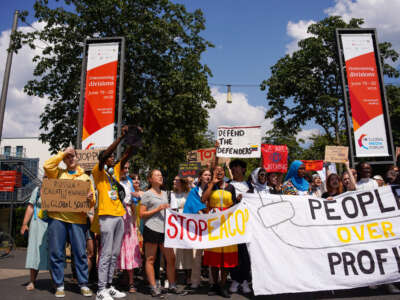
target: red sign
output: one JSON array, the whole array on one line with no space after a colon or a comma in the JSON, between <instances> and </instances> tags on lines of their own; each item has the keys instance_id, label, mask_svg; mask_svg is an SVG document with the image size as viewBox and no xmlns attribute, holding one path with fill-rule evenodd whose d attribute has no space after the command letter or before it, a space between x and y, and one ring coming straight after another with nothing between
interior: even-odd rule
<instances>
[{"instance_id":1,"label":"red sign","mask_svg":"<svg viewBox=\"0 0 400 300\"><path fill-rule=\"evenodd\" d=\"M13 192L14 190L14 186L3 186L5 187L0 186L0 192Z\"/></svg>"},{"instance_id":2,"label":"red sign","mask_svg":"<svg viewBox=\"0 0 400 300\"><path fill-rule=\"evenodd\" d=\"M22 174L14 170L15 171L0 171L0 191L6 192L10 192L14 191L14 187L21 187L22 183Z\"/></svg>"},{"instance_id":3,"label":"red sign","mask_svg":"<svg viewBox=\"0 0 400 300\"><path fill-rule=\"evenodd\" d=\"M323 160L300 160L304 163L305 167L305 170L308 171L319 171L323 169Z\"/></svg>"},{"instance_id":4,"label":"red sign","mask_svg":"<svg viewBox=\"0 0 400 300\"><path fill-rule=\"evenodd\" d=\"M287 172L288 162L287 164L288 153L288 149L286 145L276 145L262 144L261 147L262 154L263 164L264 169L268 172L278 172L283 173Z\"/></svg>"}]
</instances>

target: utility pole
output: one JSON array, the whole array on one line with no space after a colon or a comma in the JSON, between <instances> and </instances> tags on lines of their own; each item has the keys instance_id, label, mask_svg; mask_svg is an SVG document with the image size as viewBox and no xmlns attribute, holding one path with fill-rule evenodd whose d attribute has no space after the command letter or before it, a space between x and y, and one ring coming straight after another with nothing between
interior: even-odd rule
<instances>
[{"instance_id":1,"label":"utility pole","mask_svg":"<svg viewBox=\"0 0 400 300\"><path fill-rule=\"evenodd\" d=\"M13 51L8 51L7 59L6 64L3 81L3 83L0 101L0 143L2 139L3 125L5 112L7 96L8 91L9 79L11 69L11 65L12 61ZM11 37L16 31L19 11L17 9L14 14L13 24L12 27L10 39L9 50L12 46L12 41Z\"/></svg>"}]
</instances>

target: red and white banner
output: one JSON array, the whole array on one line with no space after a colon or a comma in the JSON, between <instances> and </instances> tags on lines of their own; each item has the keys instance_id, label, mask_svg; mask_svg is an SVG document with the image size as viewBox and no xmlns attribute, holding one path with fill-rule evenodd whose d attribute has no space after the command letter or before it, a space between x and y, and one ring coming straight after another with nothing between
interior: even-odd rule
<instances>
[{"instance_id":1,"label":"red and white banner","mask_svg":"<svg viewBox=\"0 0 400 300\"><path fill-rule=\"evenodd\" d=\"M371 33L347 33L341 35L343 50L345 61L350 100L357 157L376 157L389 156L386 130L384 118L379 78L375 56L374 43Z\"/></svg>"},{"instance_id":2,"label":"red and white banner","mask_svg":"<svg viewBox=\"0 0 400 300\"><path fill-rule=\"evenodd\" d=\"M268 172L278 172L283 173L287 172L288 162L287 163L288 155L288 149L286 145L277 145L263 144L261 145L263 165L264 169Z\"/></svg>"},{"instance_id":3,"label":"red and white banner","mask_svg":"<svg viewBox=\"0 0 400 300\"><path fill-rule=\"evenodd\" d=\"M305 170L308 171L319 171L323 169L323 165L324 161L322 160L301 160L304 164L305 166Z\"/></svg>"},{"instance_id":4,"label":"red and white banner","mask_svg":"<svg viewBox=\"0 0 400 300\"><path fill-rule=\"evenodd\" d=\"M107 147L114 141L115 107L118 56L119 44L115 42L109 42L111 43L89 44L88 53L85 96L84 109L83 128L82 145L82 149L90 149Z\"/></svg>"}]
</instances>

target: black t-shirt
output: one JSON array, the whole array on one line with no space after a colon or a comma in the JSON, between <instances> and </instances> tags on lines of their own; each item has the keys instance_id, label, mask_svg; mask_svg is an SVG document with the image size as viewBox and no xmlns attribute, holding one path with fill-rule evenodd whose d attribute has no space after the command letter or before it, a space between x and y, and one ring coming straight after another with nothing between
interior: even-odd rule
<instances>
[{"instance_id":1,"label":"black t-shirt","mask_svg":"<svg viewBox=\"0 0 400 300\"><path fill-rule=\"evenodd\" d=\"M338 193L337 193L333 195L331 195L327 192L326 192L324 193L323 193L321 197L325 199L329 197L334 197L340 194Z\"/></svg>"}]
</instances>

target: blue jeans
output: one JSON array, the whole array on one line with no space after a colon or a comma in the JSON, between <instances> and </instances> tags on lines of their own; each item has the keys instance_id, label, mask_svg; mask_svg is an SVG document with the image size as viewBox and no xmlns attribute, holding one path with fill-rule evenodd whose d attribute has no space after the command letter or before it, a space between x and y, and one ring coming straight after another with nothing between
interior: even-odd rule
<instances>
[{"instance_id":1,"label":"blue jeans","mask_svg":"<svg viewBox=\"0 0 400 300\"><path fill-rule=\"evenodd\" d=\"M87 224L73 224L49 218L48 233L49 261L50 268L56 287L64 286L65 247L68 235L71 246L72 253L74 257L77 277L79 285L82 286L86 285L88 281L88 270L86 250L86 236Z\"/></svg>"}]
</instances>

